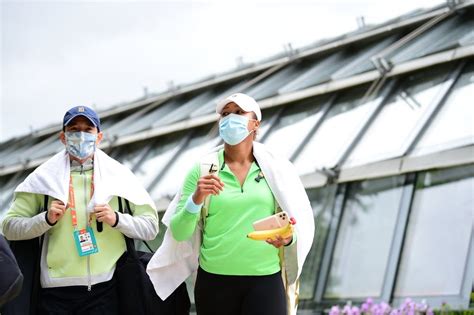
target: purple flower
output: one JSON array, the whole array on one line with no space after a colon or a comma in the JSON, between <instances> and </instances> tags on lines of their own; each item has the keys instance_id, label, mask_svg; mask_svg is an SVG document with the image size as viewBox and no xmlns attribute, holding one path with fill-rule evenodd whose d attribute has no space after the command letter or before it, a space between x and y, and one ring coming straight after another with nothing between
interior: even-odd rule
<instances>
[{"instance_id":1,"label":"purple flower","mask_svg":"<svg viewBox=\"0 0 474 315\"><path fill-rule=\"evenodd\" d=\"M385 302L381 302L380 305L380 307L382 314L387 314L389 313L391 309L390 305Z\"/></svg>"},{"instance_id":2,"label":"purple flower","mask_svg":"<svg viewBox=\"0 0 474 315\"><path fill-rule=\"evenodd\" d=\"M340 310L339 306L332 306L331 311L330 309L329 315L340 315Z\"/></svg>"},{"instance_id":3,"label":"purple flower","mask_svg":"<svg viewBox=\"0 0 474 315\"><path fill-rule=\"evenodd\" d=\"M383 315L383 312L381 308L378 304L374 304L371 310L373 315Z\"/></svg>"},{"instance_id":4,"label":"purple flower","mask_svg":"<svg viewBox=\"0 0 474 315\"><path fill-rule=\"evenodd\" d=\"M342 312L343 314L352 315L351 308L352 307L348 304L346 304L343 309Z\"/></svg>"},{"instance_id":5,"label":"purple flower","mask_svg":"<svg viewBox=\"0 0 474 315\"><path fill-rule=\"evenodd\" d=\"M365 302L361 305L360 311L361 310L363 312L369 312L370 308L368 304Z\"/></svg>"},{"instance_id":6,"label":"purple flower","mask_svg":"<svg viewBox=\"0 0 474 315\"><path fill-rule=\"evenodd\" d=\"M421 303L417 303L410 298L406 298L398 308L393 308L387 303L383 301L375 304L373 298L367 298L367 300L361 304L360 308L352 305L351 301L348 301L341 311L340 306L333 306L328 315L434 315L433 311L423 299ZM445 303L442 307L449 307Z\"/></svg>"},{"instance_id":7,"label":"purple flower","mask_svg":"<svg viewBox=\"0 0 474 315\"><path fill-rule=\"evenodd\" d=\"M428 307L428 305L427 305L425 300L424 299L421 303L417 304L416 305L416 310L420 312L426 312Z\"/></svg>"}]
</instances>

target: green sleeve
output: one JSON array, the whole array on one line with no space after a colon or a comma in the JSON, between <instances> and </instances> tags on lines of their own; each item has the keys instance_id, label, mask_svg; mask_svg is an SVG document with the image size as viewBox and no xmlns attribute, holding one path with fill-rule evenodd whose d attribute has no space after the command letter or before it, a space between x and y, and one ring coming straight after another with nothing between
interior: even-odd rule
<instances>
[{"instance_id":1,"label":"green sleeve","mask_svg":"<svg viewBox=\"0 0 474 315\"><path fill-rule=\"evenodd\" d=\"M20 192L15 194L14 200L10 208L5 215L4 222L10 218L17 217L21 217L30 218L38 214L40 207L44 207L42 204L45 196L37 194L22 192Z\"/></svg>"},{"instance_id":2,"label":"green sleeve","mask_svg":"<svg viewBox=\"0 0 474 315\"><path fill-rule=\"evenodd\" d=\"M148 217L152 220L157 224L158 224L158 215L157 211L156 211L148 205L136 205L130 202L130 206L133 216L144 216Z\"/></svg>"},{"instance_id":3,"label":"green sleeve","mask_svg":"<svg viewBox=\"0 0 474 315\"><path fill-rule=\"evenodd\" d=\"M41 235L51 228L52 226L47 223L45 214L39 212L43 205L44 196L42 195L29 193L17 193L13 202L10 208L7 212L2 223L2 232L7 239L12 240L20 240L31 239L40 235ZM49 205L45 205L46 209Z\"/></svg>"},{"instance_id":4,"label":"green sleeve","mask_svg":"<svg viewBox=\"0 0 474 315\"><path fill-rule=\"evenodd\" d=\"M177 206L176 212L172 217L170 226L172 234L175 239L179 241L183 241L189 239L194 232L200 217L200 212L196 213L192 213L186 210L185 207L188 197L193 194L196 188L198 179L200 178L200 165L196 164L188 173L186 177L183 185L181 197Z\"/></svg>"}]
</instances>

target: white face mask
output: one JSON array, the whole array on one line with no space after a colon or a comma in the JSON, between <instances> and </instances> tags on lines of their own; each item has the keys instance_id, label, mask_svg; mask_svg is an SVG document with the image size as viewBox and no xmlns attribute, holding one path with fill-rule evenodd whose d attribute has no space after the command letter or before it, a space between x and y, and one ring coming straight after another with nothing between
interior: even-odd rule
<instances>
[{"instance_id":1,"label":"white face mask","mask_svg":"<svg viewBox=\"0 0 474 315\"><path fill-rule=\"evenodd\" d=\"M91 156L95 151L96 146L97 134L95 134L84 132L65 132L66 148L67 152L78 159L83 160Z\"/></svg>"},{"instance_id":2,"label":"white face mask","mask_svg":"<svg viewBox=\"0 0 474 315\"><path fill-rule=\"evenodd\" d=\"M231 113L225 117L220 120L219 125L219 133L224 142L230 145L236 145L242 142L253 130L249 132L247 128L249 120L248 117Z\"/></svg>"}]
</instances>

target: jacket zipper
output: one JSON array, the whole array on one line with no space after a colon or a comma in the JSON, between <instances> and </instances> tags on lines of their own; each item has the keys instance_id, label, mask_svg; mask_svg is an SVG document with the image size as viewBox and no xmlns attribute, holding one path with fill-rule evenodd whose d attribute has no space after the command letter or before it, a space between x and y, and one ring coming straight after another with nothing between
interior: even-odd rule
<instances>
[{"instance_id":1,"label":"jacket zipper","mask_svg":"<svg viewBox=\"0 0 474 315\"><path fill-rule=\"evenodd\" d=\"M87 264L88 280L88 290L90 293L91 289L91 279L90 262L90 255L88 255L87 258Z\"/></svg>"},{"instance_id":2,"label":"jacket zipper","mask_svg":"<svg viewBox=\"0 0 474 315\"><path fill-rule=\"evenodd\" d=\"M88 226L89 222L87 212L87 177L83 172L83 165L81 165L81 171L80 173L83 177L83 182L84 196L86 216L85 215L86 221L86 226ZM91 289L91 280L90 261L90 255L89 255L86 257L87 261L87 269L88 281L88 285L87 289L90 293Z\"/></svg>"}]
</instances>

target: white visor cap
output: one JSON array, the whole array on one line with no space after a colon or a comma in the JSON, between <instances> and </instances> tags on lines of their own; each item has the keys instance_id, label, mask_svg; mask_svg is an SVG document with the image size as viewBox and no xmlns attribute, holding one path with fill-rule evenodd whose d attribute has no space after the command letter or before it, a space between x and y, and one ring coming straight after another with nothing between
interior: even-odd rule
<instances>
[{"instance_id":1,"label":"white visor cap","mask_svg":"<svg viewBox=\"0 0 474 315\"><path fill-rule=\"evenodd\" d=\"M216 108L216 114L220 114L225 106L230 103L233 102L239 106L243 110L246 112L254 112L258 121L261 121L262 116L260 108L257 102L251 97L245 94L241 93L235 93L218 102Z\"/></svg>"}]
</instances>

